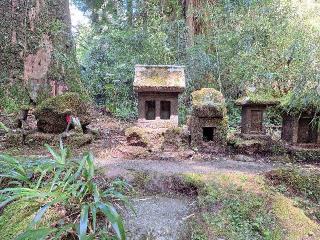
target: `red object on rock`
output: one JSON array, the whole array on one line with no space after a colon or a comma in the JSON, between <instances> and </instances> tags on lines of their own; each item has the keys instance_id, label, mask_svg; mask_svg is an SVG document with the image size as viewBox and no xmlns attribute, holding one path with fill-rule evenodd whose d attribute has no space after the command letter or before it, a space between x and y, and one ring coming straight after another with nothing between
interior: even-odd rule
<instances>
[{"instance_id":1,"label":"red object on rock","mask_svg":"<svg viewBox=\"0 0 320 240\"><path fill-rule=\"evenodd\" d=\"M72 116L68 115L67 114L66 119L67 124L69 124L71 121L71 117Z\"/></svg>"}]
</instances>

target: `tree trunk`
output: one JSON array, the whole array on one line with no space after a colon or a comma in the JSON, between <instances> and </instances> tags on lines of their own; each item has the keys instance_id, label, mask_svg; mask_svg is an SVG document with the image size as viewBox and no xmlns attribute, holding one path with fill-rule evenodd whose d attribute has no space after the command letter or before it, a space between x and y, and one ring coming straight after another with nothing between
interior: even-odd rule
<instances>
[{"instance_id":1,"label":"tree trunk","mask_svg":"<svg viewBox=\"0 0 320 240\"><path fill-rule=\"evenodd\" d=\"M194 41L193 41L195 33L194 28L194 0L185 0L185 17L188 34L187 45L189 47L193 46Z\"/></svg>"},{"instance_id":2,"label":"tree trunk","mask_svg":"<svg viewBox=\"0 0 320 240\"><path fill-rule=\"evenodd\" d=\"M66 79L72 75L68 63L69 57L73 58L74 50L71 33L71 20L68 0L6 0L0 2L0 13L1 17L0 36L0 74L1 84L7 87L7 93L13 90L10 86L17 89L21 96L16 96L36 102L50 95L54 95L66 88Z\"/></svg>"},{"instance_id":3,"label":"tree trunk","mask_svg":"<svg viewBox=\"0 0 320 240\"><path fill-rule=\"evenodd\" d=\"M133 0L127 0L127 13L128 25L131 26L133 25Z\"/></svg>"}]
</instances>

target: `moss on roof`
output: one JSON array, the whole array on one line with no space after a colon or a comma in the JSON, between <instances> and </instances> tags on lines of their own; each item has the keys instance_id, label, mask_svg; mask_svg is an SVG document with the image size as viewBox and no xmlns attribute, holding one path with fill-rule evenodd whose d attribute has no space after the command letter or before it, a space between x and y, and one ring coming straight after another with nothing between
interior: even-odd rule
<instances>
[{"instance_id":1,"label":"moss on roof","mask_svg":"<svg viewBox=\"0 0 320 240\"><path fill-rule=\"evenodd\" d=\"M192 102L193 106L212 106L223 105L225 104L225 100L223 94L215 89L213 88L202 88L202 89L195 91L192 94Z\"/></svg>"},{"instance_id":2,"label":"moss on roof","mask_svg":"<svg viewBox=\"0 0 320 240\"><path fill-rule=\"evenodd\" d=\"M235 101L236 105L277 105L281 102L280 101L279 95L275 94L274 92L264 91L259 91L261 92L256 92L248 93L247 96L244 96L240 98Z\"/></svg>"},{"instance_id":3,"label":"moss on roof","mask_svg":"<svg viewBox=\"0 0 320 240\"><path fill-rule=\"evenodd\" d=\"M135 79L133 84L136 89L149 87L166 88L174 88L185 89L185 79L184 68L179 66L145 66L137 65L135 69Z\"/></svg>"},{"instance_id":4,"label":"moss on roof","mask_svg":"<svg viewBox=\"0 0 320 240\"><path fill-rule=\"evenodd\" d=\"M280 100L280 109L290 114L299 114L302 112L309 112L311 113L316 112L320 112L320 94L316 92L312 92L312 91L300 93L299 95L294 93L295 92L291 91L281 97Z\"/></svg>"},{"instance_id":5,"label":"moss on roof","mask_svg":"<svg viewBox=\"0 0 320 240\"><path fill-rule=\"evenodd\" d=\"M225 99L222 93L213 88L203 88L201 89L193 92L192 95L192 100L193 114L195 115L205 117L203 116L212 117L218 117L218 116L222 117L226 115L227 109L226 111Z\"/></svg>"}]
</instances>

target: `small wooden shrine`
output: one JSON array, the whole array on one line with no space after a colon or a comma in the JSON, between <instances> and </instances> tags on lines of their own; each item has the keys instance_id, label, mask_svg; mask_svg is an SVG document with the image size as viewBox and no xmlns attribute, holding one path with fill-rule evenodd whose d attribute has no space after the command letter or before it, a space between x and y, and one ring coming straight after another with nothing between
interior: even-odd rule
<instances>
[{"instance_id":1,"label":"small wooden shrine","mask_svg":"<svg viewBox=\"0 0 320 240\"><path fill-rule=\"evenodd\" d=\"M283 114L283 120L281 138L285 141L294 145L298 144L301 145L316 145L320 146L320 128L318 127L319 121L314 120L316 116L314 112L305 112L298 115Z\"/></svg>"},{"instance_id":2,"label":"small wooden shrine","mask_svg":"<svg viewBox=\"0 0 320 240\"><path fill-rule=\"evenodd\" d=\"M133 85L134 89L138 96L138 124L146 127L159 128L178 127L178 97L185 89L185 75L183 66L165 65L135 65L135 77Z\"/></svg>"},{"instance_id":3,"label":"small wooden shrine","mask_svg":"<svg viewBox=\"0 0 320 240\"><path fill-rule=\"evenodd\" d=\"M278 102L274 100L253 100L252 98L248 97L245 97L241 98L236 101L236 105L237 105L242 107L241 122L241 134L244 136L262 136L266 135L266 130L264 124L264 114L267 107L273 106L278 104Z\"/></svg>"}]
</instances>

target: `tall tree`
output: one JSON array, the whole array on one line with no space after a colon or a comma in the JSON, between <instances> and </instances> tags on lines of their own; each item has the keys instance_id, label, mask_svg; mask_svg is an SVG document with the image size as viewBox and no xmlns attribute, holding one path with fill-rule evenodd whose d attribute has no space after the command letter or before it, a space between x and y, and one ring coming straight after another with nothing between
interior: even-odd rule
<instances>
[{"instance_id":1,"label":"tall tree","mask_svg":"<svg viewBox=\"0 0 320 240\"><path fill-rule=\"evenodd\" d=\"M73 71L68 64L68 58L72 56L74 51L71 33L71 20L68 0L8 0L4 1L0 1L0 13L1 17L0 32L0 72L1 88L0 96L12 95L21 100L30 100L35 102L45 97L51 93L53 85L65 83L67 79L72 78Z\"/></svg>"}]
</instances>

